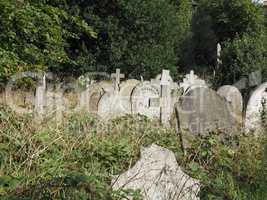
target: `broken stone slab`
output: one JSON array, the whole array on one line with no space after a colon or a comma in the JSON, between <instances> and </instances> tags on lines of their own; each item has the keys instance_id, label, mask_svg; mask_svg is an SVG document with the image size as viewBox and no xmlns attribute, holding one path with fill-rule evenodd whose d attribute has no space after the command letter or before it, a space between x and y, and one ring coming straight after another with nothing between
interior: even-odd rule
<instances>
[{"instance_id":1,"label":"broken stone slab","mask_svg":"<svg viewBox=\"0 0 267 200\"><path fill-rule=\"evenodd\" d=\"M201 199L198 196L200 189L200 182L197 180L192 178L182 171L182 170L178 165L175 156L173 152L165 148L159 146L153 143L151 146L144 148L143 146L141 149L141 157L139 161L130 169L126 172L112 179L112 188L117 191L118 190L139 190L144 200L197 200ZM127 197L127 199L132 199L131 197Z\"/></svg>"}]
</instances>

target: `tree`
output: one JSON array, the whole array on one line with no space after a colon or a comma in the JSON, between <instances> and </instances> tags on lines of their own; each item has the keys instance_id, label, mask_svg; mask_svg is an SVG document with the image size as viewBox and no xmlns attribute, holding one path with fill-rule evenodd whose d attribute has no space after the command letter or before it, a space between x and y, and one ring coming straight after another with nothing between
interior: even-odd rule
<instances>
[{"instance_id":1,"label":"tree","mask_svg":"<svg viewBox=\"0 0 267 200\"><path fill-rule=\"evenodd\" d=\"M265 31L260 34L246 34L231 41L224 42L224 49L222 54L223 66L220 70L220 74L224 76L218 78L220 84L231 84L239 80L239 78L243 76L247 76L251 73L256 71L260 71L265 78L267 74L267 35Z\"/></svg>"},{"instance_id":2,"label":"tree","mask_svg":"<svg viewBox=\"0 0 267 200\"><path fill-rule=\"evenodd\" d=\"M211 73L215 70L216 62L216 47L218 42L221 43L223 48L225 48L223 43L227 41L228 44L237 39L237 40L248 34L260 34L264 28L264 16L262 8L257 4L254 3L250 0L200 0L198 3L198 7L194 15L193 20L192 26L193 36L192 44L193 48L193 54L194 60L196 65L203 66L207 66Z\"/></svg>"},{"instance_id":3,"label":"tree","mask_svg":"<svg viewBox=\"0 0 267 200\"><path fill-rule=\"evenodd\" d=\"M49 69L56 70L70 66L75 66L76 63L70 57L68 53L68 39L75 38L77 39L84 35L91 38L95 38L96 34L88 24L80 18L71 16L62 9L40 3L34 3L26 1L18 1L17 4L9 0L2 0L0 3L0 53L1 57L0 68L0 81L4 81L11 75L19 71L32 70L45 70Z\"/></svg>"},{"instance_id":4,"label":"tree","mask_svg":"<svg viewBox=\"0 0 267 200\"><path fill-rule=\"evenodd\" d=\"M191 9L187 0L182 0L177 3L170 0L115 0L110 1L104 0L95 1L79 0L73 0L66 4L61 2L56 6L63 6L69 14L79 16L86 20L86 22L96 28L97 32L99 33L96 41L76 39L75 38L70 41L72 48L77 47L80 51L83 47L94 56L96 60L95 65L95 70L111 72L116 68L121 68L123 72L132 77L140 78L140 74L146 78L152 78L164 68L170 69L175 76L177 69L177 65L181 56L180 46L186 36L190 26L190 21ZM84 66L83 71L90 71L89 66ZM77 58L80 54L79 52L76 56ZM187 15L190 19L187 19Z\"/></svg>"}]
</instances>

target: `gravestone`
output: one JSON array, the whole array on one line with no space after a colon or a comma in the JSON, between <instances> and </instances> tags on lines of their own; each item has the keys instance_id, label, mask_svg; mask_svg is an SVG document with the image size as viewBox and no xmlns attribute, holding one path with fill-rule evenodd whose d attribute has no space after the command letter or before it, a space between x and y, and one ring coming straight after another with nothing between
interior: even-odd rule
<instances>
[{"instance_id":1,"label":"gravestone","mask_svg":"<svg viewBox=\"0 0 267 200\"><path fill-rule=\"evenodd\" d=\"M123 108L121 104L120 103L120 97L118 93L104 93L104 94L100 99L98 105L98 115L104 120L108 120L122 115L123 112Z\"/></svg>"},{"instance_id":2,"label":"gravestone","mask_svg":"<svg viewBox=\"0 0 267 200\"><path fill-rule=\"evenodd\" d=\"M173 83L171 76L170 78L169 70L163 70L159 81L158 79L158 83L160 86L160 98L151 98L150 101L150 107L160 107L160 119L163 124L168 125L170 121L173 107L172 106L172 98L171 93L173 88L177 86ZM157 85L157 80L156 83Z\"/></svg>"},{"instance_id":3,"label":"gravestone","mask_svg":"<svg viewBox=\"0 0 267 200\"><path fill-rule=\"evenodd\" d=\"M226 101L230 103L228 104L230 107L228 109L231 114L241 126L242 123L242 121L243 117L242 115L243 109L243 100L242 95L238 89L236 87L228 85L226 85L221 87L217 90L217 92L218 94L226 100Z\"/></svg>"},{"instance_id":4,"label":"gravestone","mask_svg":"<svg viewBox=\"0 0 267 200\"><path fill-rule=\"evenodd\" d=\"M139 161L130 169L126 172L112 179L112 186L113 190L124 190L128 189L135 190L139 190L144 200L199 200L198 194L200 190L200 185L199 181L190 177L182 171L182 169L178 165L174 153L166 149L154 144L150 146L145 148L141 148L141 157ZM133 199L129 196L124 200L129 199Z\"/></svg>"},{"instance_id":5,"label":"gravestone","mask_svg":"<svg viewBox=\"0 0 267 200\"><path fill-rule=\"evenodd\" d=\"M214 91L208 88L199 87L197 88L191 89L184 95L180 97L179 101L176 106L178 123L179 123L180 131L188 131L194 135L204 135L211 131L219 130L230 134L235 131L237 127L234 118L231 114L228 109L229 107L227 102Z\"/></svg>"},{"instance_id":6,"label":"gravestone","mask_svg":"<svg viewBox=\"0 0 267 200\"><path fill-rule=\"evenodd\" d=\"M131 114L131 103L130 99L133 89L136 85L140 83L140 81L133 79L131 79L121 83L119 86L119 91L107 92L103 95L99 101L98 106L98 115L102 118L106 120L114 118L125 115L126 114Z\"/></svg>"},{"instance_id":7,"label":"gravestone","mask_svg":"<svg viewBox=\"0 0 267 200\"><path fill-rule=\"evenodd\" d=\"M82 109L85 109L87 112L89 109L89 98L90 88L91 82L89 78L86 78L85 81L85 88L81 91L79 99L79 102L80 100L79 105L80 109L84 110Z\"/></svg>"},{"instance_id":8,"label":"gravestone","mask_svg":"<svg viewBox=\"0 0 267 200\"><path fill-rule=\"evenodd\" d=\"M96 83L96 84L91 85L89 89L89 97L88 101L89 105L89 112L92 114L97 114L98 112L98 104L101 98L104 94L105 92L103 88L101 87Z\"/></svg>"},{"instance_id":9,"label":"gravestone","mask_svg":"<svg viewBox=\"0 0 267 200\"><path fill-rule=\"evenodd\" d=\"M140 82L139 80L134 79L130 79L126 81L121 83L120 88L120 93L119 91L120 98L120 102L125 113L130 114L132 110L131 109L131 96L134 89Z\"/></svg>"},{"instance_id":10,"label":"gravestone","mask_svg":"<svg viewBox=\"0 0 267 200\"><path fill-rule=\"evenodd\" d=\"M38 118L42 117L44 113L45 96L46 84L46 77L44 74L43 77L41 79L37 80L37 84L35 96L35 106L34 108L35 112L35 116Z\"/></svg>"},{"instance_id":11,"label":"gravestone","mask_svg":"<svg viewBox=\"0 0 267 200\"><path fill-rule=\"evenodd\" d=\"M125 77L125 75L120 73L120 69L116 69L116 73L112 73L111 76L112 79L114 84L114 88L115 92L119 92L120 88L120 79L126 78Z\"/></svg>"},{"instance_id":12,"label":"gravestone","mask_svg":"<svg viewBox=\"0 0 267 200\"><path fill-rule=\"evenodd\" d=\"M266 123L265 118L266 120L265 114L267 98L267 82L265 82L256 89L252 94L250 98L247 106L246 111L245 127L247 131L255 131L262 128L263 123Z\"/></svg>"},{"instance_id":13,"label":"gravestone","mask_svg":"<svg viewBox=\"0 0 267 200\"><path fill-rule=\"evenodd\" d=\"M122 103L122 99L120 97L120 85L121 87L120 80L125 77L123 73L122 75L120 72L120 69L116 69L116 73L111 74L111 76L113 84L113 88L111 91L107 92L104 93L101 97L98 103L98 114L102 119L107 120L126 114L127 114L126 110L124 108Z\"/></svg>"},{"instance_id":14,"label":"gravestone","mask_svg":"<svg viewBox=\"0 0 267 200\"><path fill-rule=\"evenodd\" d=\"M106 80L104 80L96 83L98 87L103 89L105 93L106 92L113 93L114 91L114 83L113 85L112 81Z\"/></svg>"},{"instance_id":15,"label":"gravestone","mask_svg":"<svg viewBox=\"0 0 267 200\"><path fill-rule=\"evenodd\" d=\"M132 93L131 99L132 111L133 114L140 114L146 116L151 119L160 117L160 107L157 107L151 106L151 99L160 99L161 95L161 89L159 84L152 84L151 82L145 81L144 82L137 85L134 89Z\"/></svg>"},{"instance_id":16,"label":"gravestone","mask_svg":"<svg viewBox=\"0 0 267 200\"><path fill-rule=\"evenodd\" d=\"M90 112L92 114L97 114L98 108L98 103L100 99L105 92L101 85L101 84L105 85L101 82L102 83L96 83L96 82L91 80L87 80L86 83L87 83L85 88L80 94L80 109L85 110L88 112Z\"/></svg>"},{"instance_id":17,"label":"gravestone","mask_svg":"<svg viewBox=\"0 0 267 200\"><path fill-rule=\"evenodd\" d=\"M190 71L190 74L187 74L183 80L182 84L181 82L180 84L180 88L183 88L184 93L186 93L189 89L193 89L199 87L203 87L207 88L207 86L204 80L199 79L197 75L194 74L194 71Z\"/></svg>"}]
</instances>

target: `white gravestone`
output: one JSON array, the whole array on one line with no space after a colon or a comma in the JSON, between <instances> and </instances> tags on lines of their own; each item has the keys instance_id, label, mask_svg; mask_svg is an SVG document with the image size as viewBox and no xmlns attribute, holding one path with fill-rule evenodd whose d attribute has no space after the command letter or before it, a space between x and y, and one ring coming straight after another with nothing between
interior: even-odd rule
<instances>
[{"instance_id":1,"label":"white gravestone","mask_svg":"<svg viewBox=\"0 0 267 200\"><path fill-rule=\"evenodd\" d=\"M43 76L40 81L40 79L39 79L37 84L38 84L36 89L35 100L35 113L37 117L38 118L43 116L44 112L45 93L46 87L46 77L44 74Z\"/></svg>"},{"instance_id":2,"label":"white gravestone","mask_svg":"<svg viewBox=\"0 0 267 200\"><path fill-rule=\"evenodd\" d=\"M91 85L89 78L86 78L85 83L85 89L81 91L80 96L80 106L79 104L81 110L85 109L87 112L89 109L89 99L90 87L90 83Z\"/></svg>"},{"instance_id":3,"label":"white gravestone","mask_svg":"<svg viewBox=\"0 0 267 200\"><path fill-rule=\"evenodd\" d=\"M145 148L141 148L141 157L139 161L130 169L126 172L112 179L112 188L117 191L120 190L125 190L129 189L134 190L139 190L144 200L199 200L198 194L200 190L200 184L198 180L192 178L183 172L181 168L178 165L174 153L164 148L154 144L150 146ZM129 196L124 198L130 200L133 198Z\"/></svg>"},{"instance_id":4,"label":"white gravestone","mask_svg":"<svg viewBox=\"0 0 267 200\"><path fill-rule=\"evenodd\" d=\"M191 70L189 75L188 73L185 78L184 78L182 83L180 83L180 87L183 88L185 94L189 89L193 89L199 87L206 87L206 88L208 87L205 82L204 80L199 79L197 75L194 74L194 71Z\"/></svg>"},{"instance_id":5,"label":"white gravestone","mask_svg":"<svg viewBox=\"0 0 267 200\"><path fill-rule=\"evenodd\" d=\"M102 119L107 120L128 114L131 114L131 110L130 97L131 94L133 89L139 81L135 80L130 80L127 82L122 83L121 85L120 80L125 77L125 75L120 73L120 69L116 69L116 73L111 74L111 77L113 81L113 89L105 92L98 102L98 108L97 110L98 114Z\"/></svg>"},{"instance_id":6,"label":"white gravestone","mask_svg":"<svg viewBox=\"0 0 267 200\"><path fill-rule=\"evenodd\" d=\"M131 79L121 83L119 87L119 91L111 92L106 92L101 98L98 104L98 115L102 118L106 120L114 118L125 115L126 114L131 114L131 103L130 99L133 89L136 85L140 83L140 81L133 79Z\"/></svg>"},{"instance_id":7,"label":"white gravestone","mask_svg":"<svg viewBox=\"0 0 267 200\"><path fill-rule=\"evenodd\" d=\"M150 105L151 103L151 99L155 99L155 98L159 99L161 96L161 89L159 84L152 84L151 82L145 81L144 82L137 85L134 89L132 93L131 99L132 109L132 113L135 114L140 114L146 116L151 119L160 117L160 107L154 107Z\"/></svg>"},{"instance_id":8,"label":"white gravestone","mask_svg":"<svg viewBox=\"0 0 267 200\"><path fill-rule=\"evenodd\" d=\"M163 70L160 79L159 83L161 88L160 87L161 92L160 94L160 98L151 98L150 101L150 107L160 107L160 119L163 124L168 125L171 118L172 110L172 98L171 93L172 89L176 86L173 82L170 76L169 71L170 70Z\"/></svg>"},{"instance_id":9,"label":"white gravestone","mask_svg":"<svg viewBox=\"0 0 267 200\"><path fill-rule=\"evenodd\" d=\"M262 128L263 123L262 119L263 117L262 115L265 110L266 110L267 94L267 82L265 82L256 89L252 94L249 100L246 111L245 126L245 127L247 131L255 131Z\"/></svg>"},{"instance_id":10,"label":"white gravestone","mask_svg":"<svg viewBox=\"0 0 267 200\"><path fill-rule=\"evenodd\" d=\"M230 85L226 85L221 87L217 90L217 93L226 100L229 104L226 105L230 106L228 109L233 117L236 119L239 124L242 124L242 120L243 116L242 117L243 109L243 99L242 95L239 90L235 87Z\"/></svg>"}]
</instances>

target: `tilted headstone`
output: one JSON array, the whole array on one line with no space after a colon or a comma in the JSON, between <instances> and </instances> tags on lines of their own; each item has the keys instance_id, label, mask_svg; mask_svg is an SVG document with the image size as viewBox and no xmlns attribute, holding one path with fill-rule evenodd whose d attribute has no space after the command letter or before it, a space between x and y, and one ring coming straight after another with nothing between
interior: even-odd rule
<instances>
[{"instance_id":1,"label":"tilted headstone","mask_svg":"<svg viewBox=\"0 0 267 200\"><path fill-rule=\"evenodd\" d=\"M116 177L112 181L112 186L113 190L125 190L129 189L134 190L139 190L144 200L199 200L198 194L200 190L200 182L197 180L192 178L183 172L181 168L178 165L174 153L164 148L154 144L150 146L145 148L141 148L141 157L139 161L130 169L126 172ZM129 195L126 199L132 199Z\"/></svg>"},{"instance_id":2,"label":"tilted headstone","mask_svg":"<svg viewBox=\"0 0 267 200\"><path fill-rule=\"evenodd\" d=\"M207 87L207 86L204 80L199 79L197 75L194 74L194 71L190 71L190 74L187 74L185 78L184 78L182 83L180 83L180 87L183 88L185 94L189 89L192 89L198 87Z\"/></svg>"},{"instance_id":3,"label":"tilted headstone","mask_svg":"<svg viewBox=\"0 0 267 200\"><path fill-rule=\"evenodd\" d=\"M262 72L259 70L251 73L250 72L249 79L249 86L253 87L254 86L259 86L262 82Z\"/></svg>"},{"instance_id":4,"label":"tilted headstone","mask_svg":"<svg viewBox=\"0 0 267 200\"><path fill-rule=\"evenodd\" d=\"M178 114L177 118L179 122L180 131L188 131L195 135L204 135L209 132L219 130L230 134L234 132L238 127L235 119L231 114L231 113L228 109L229 107L227 102L214 91L208 88L198 87L199 88L190 89L185 95L181 96L176 108Z\"/></svg>"},{"instance_id":5,"label":"tilted headstone","mask_svg":"<svg viewBox=\"0 0 267 200\"><path fill-rule=\"evenodd\" d=\"M231 112L232 116L235 118L238 123L242 124L243 114L243 99L242 95L239 90L235 87L230 85L226 85L221 87L217 90L217 92L221 97L225 98L226 101L230 103L227 105L232 106L228 108L229 112Z\"/></svg>"},{"instance_id":6,"label":"tilted headstone","mask_svg":"<svg viewBox=\"0 0 267 200\"><path fill-rule=\"evenodd\" d=\"M245 77L242 78L234 84L234 88L235 87L240 90L246 89L248 85L248 79Z\"/></svg>"},{"instance_id":7,"label":"tilted headstone","mask_svg":"<svg viewBox=\"0 0 267 200\"><path fill-rule=\"evenodd\" d=\"M266 114L267 104L267 82L265 82L256 89L252 94L250 98L247 106L246 111L245 127L247 131L255 131L262 128L263 123L266 123L265 118L266 120L265 112Z\"/></svg>"}]
</instances>

